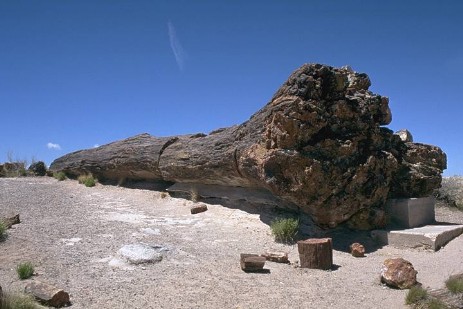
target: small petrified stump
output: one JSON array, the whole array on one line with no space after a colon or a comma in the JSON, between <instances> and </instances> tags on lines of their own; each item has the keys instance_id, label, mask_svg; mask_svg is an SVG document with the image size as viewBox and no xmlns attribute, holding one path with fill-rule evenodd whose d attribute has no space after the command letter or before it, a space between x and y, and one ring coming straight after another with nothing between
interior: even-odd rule
<instances>
[{"instance_id":1,"label":"small petrified stump","mask_svg":"<svg viewBox=\"0 0 463 309\"><path fill-rule=\"evenodd\" d=\"M297 242L300 260L300 268L306 268L328 270L332 268L333 263L332 240L331 238L315 238L311 239L303 240Z\"/></svg>"},{"instance_id":2,"label":"small petrified stump","mask_svg":"<svg viewBox=\"0 0 463 309\"><path fill-rule=\"evenodd\" d=\"M350 252L352 256L357 257L364 257L365 255L365 249L363 245L359 243L354 243L350 245Z\"/></svg>"},{"instance_id":3,"label":"small petrified stump","mask_svg":"<svg viewBox=\"0 0 463 309\"><path fill-rule=\"evenodd\" d=\"M193 206L192 206L190 210L191 212L191 214L195 214L207 211L208 209L206 204L198 204Z\"/></svg>"},{"instance_id":4,"label":"small petrified stump","mask_svg":"<svg viewBox=\"0 0 463 309\"><path fill-rule=\"evenodd\" d=\"M412 264L408 261L402 258L392 258L390 259L386 259L383 264L381 270L381 282L386 284L391 287L395 288L404 289L408 289L417 284L416 276L417 272L414 268Z\"/></svg>"},{"instance_id":5,"label":"small petrified stump","mask_svg":"<svg viewBox=\"0 0 463 309\"><path fill-rule=\"evenodd\" d=\"M289 263L288 254L287 252L273 251L268 251L260 255L263 257L265 257L266 260L279 263Z\"/></svg>"},{"instance_id":6,"label":"small petrified stump","mask_svg":"<svg viewBox=\"0 0 463 309\"><path fill-rule=\"evenodd\" d=\"M37 281L33 281L26 285L25 292L34 296L37 301L44 305L59 308L68 305L70 302L69 294L63 290L49 284Z\"/></svg>"},{"instance_id":7,"label":"small petrified stump","mask_svg":"<svg viewBox=\"0 0 463 309\"><path fill-rule=\"evenodd\" d=\"M241 268L243 271L250 272L257 272L262 271L266 261L266 258L258 255L256 254L246 254L242 253L240 256L240 260Z\"/></svg>"},{"instance_id":8,"label":"small petrified stump","mask_svg":"<svg viewBox=\"0 0 463 309\"><path fill-rule=\"evenodd\" d=\"M17 214L11 217L4 218L0 218L0 221L2 221L7 229L11 228L12 225L19 224L20 222L19 214Z\"/></svg>"}]
</instances>

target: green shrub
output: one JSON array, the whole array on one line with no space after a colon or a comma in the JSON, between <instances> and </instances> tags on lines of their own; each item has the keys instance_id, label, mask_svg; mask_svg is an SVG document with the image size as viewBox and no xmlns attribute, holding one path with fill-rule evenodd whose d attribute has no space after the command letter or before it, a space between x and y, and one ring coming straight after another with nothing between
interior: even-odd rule
<instances>
[{"instance_id":1,"label":"green shrub","mask_svg":"<svg viewBox=\"0 0 463 309\"><path fill-rule=\"evenodd\" d=\"M3 292L3 297L0 304L0 308L5 309L35 309L44 308L44 307L36 303L33 297L29 295L21 293L17 293L11 294L12 293Z\"/></svg>"},{"instance_id":2,"label":"green shrub","mask_svg":"<svg viewBox=\"0 0 463 309\"><path fill-rule=\"evenodd\" d=\"M6 231L7 229L3 221L0 220L0 239L1 241L4 237L5 239L6 233Z\"/></svg>"},{"instance_id":3,"label":"green shrub","mask_svg":"<svg viewBox=\"0 0 463 309\"><path fill-rule=\"evenodd\" d=\"M78 182L85 185L87 187L92 187L96 185L97 180L90 174L88 175L82 175L78 177Z\"/></svg>"},{"instance_id":4,"label":"green shrub","mask_svg":"<svg viewBox=\"0 0 463 309\"><path fill-rule=\"evenodd\" d=\"M22 280L30 278L33 274L34 272L34 268L31 262L26 262L18 265L16 268L17 273L19 278Z\"/></svg>"},{"instance_id":5,"label":"green shrub","mask_svg":"<svg viewBox=\"0 0 463 309\"><path fill-rule=\"evenodd\" d=\"M427 291L420 286L413 286L408 292L406 296L405 302L407 305L416 304L425 300L426 300L427 296Z\"/></svg>"},{"instance_id":6,"label":"green shrub","mask_svg":"<svg viewBox=\"0 0 463 309\"><path fill-rule=\"evenodd\" d=\"M437 299L430 299L424 304L426 305L425 308L430 309L449 309L449 308L446 304L441 301Z\"/></svg>"},{"instance_id":7,"label":"green shrub","mask_svg":"<svg viewBox=\"0 0 463 309\"><path fill-rule=\"evenodd\" d=\"M66 179L66 174L64 172L60 171L61 172L57 172L53 173L53 177L57 179L58 181L62 181Z\"/></svg>"},{"instance_id":8,"label":"green shrub","mask_svg":"<svg viewBox=\"0 0 463 309\"><path fill-rule=\"evenodd\" d=\"M272 234L277 242L289 243L293 242L298 232L299 226L299 220L292 218L281 218L273 221L270 226L271 228Z\"/></svg>"},{"instance_id":9,"label":"green shrub","mask_svg":"<svg viewBox=\"0 0 463 309\"><path fill-rule=\"evenodd\" d=\"M445 284L447 288L450 292L455 294L458 293L462 293L463 291L463 277L462 275L459 275L455 276L451 276L446 280Z\"/></svg>"}]
</instances>

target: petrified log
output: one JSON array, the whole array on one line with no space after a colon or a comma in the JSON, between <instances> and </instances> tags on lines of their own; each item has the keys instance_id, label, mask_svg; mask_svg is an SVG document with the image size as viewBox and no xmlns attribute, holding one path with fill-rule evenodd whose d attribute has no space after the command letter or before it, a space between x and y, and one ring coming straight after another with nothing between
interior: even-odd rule
<instances>
[{"instance_id":1,"label":"petrified log","mask_svg":"<svg viewBox=\"0 0 463 309\"><path fill-rule=\"evenodd\" d=\"M256 254L242 254L244 253L240 254L240 262L241 268L243 271L250 272L257 272L262 271L266 261L266 257L259 256Z\"/></svg>"},{"instance_id":2,"label":"petrified log","mask_svg":"<svg viewBox=\"0 0 463 309\"><path fill-rule=\"evenodd\" d=\"M351 218L355 218L353 226L365 229L378 227L386 222L382 209L388 196L400 197L411 194L416 197L429 195L440 183L440 175L446 164L445 154L437 147L405 142L387 128L382 127L392 120L387 98L368 91L370 80L366 74L357 73L348 67L338 68L317 64L305 64L293 73L273 97L270 102L243 124L213 131L209 134L200 134L158 138L147 134L143 134L96 148L74 152L57 159L50 166L51 171L63 171L71 177L91 172L101 181L142 180L229 186L265 189L282 200L280 206L300 210L311 215L317 224L333 227Z\"/></svg>"},{"instance_id":3,"label":"petrified log","mask_svg":"<svg viewBox=\"0 0 463 309\"><path fill-rule=\"evenodd\" d=\"M300 268L306 268L328 270L332 268L333 263L332 240L331 238L313 238L311 239L303 240L297 242L299 255L300 259Z\"/></svg>"},{"instance_id":4,"label":"petrified log","mask_svg":"<svg viewBox=\"0 0 463 309\"><path fill-rule=\"evenodd\" d=\"M69 305L70 301L69 294L63 290L51 285L47 283L36 281L34 281L27 284L25 288L25 292L33 296L41 303L45 305L54 307L58 308Z\"/></svg>"}]
</instances>

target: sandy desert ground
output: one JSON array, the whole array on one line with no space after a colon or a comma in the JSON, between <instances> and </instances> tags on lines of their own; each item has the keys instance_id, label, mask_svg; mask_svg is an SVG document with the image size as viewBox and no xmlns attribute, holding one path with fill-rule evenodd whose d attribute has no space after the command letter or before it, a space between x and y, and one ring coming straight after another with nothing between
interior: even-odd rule
<instances>
[{"instance_id":1,"label":"sandy desert ground","mask_svg":"<svg viewBox=\"0 0 463 309\"><path fill-rule=\"evenodd\" d=\"M379 274L382 262L389 257L402 257L412 262L418 273L418 279L425 287L441 288L449 275L463 272L463 236L459 237L437 252L420 249L399 249L388 246L377 247L366 233L354 233L343 230L329 231L334 243L334 268L330 271L297 268L298 255L296 246L275 243L270 232L269 221L278 215L278 211L241 202L225 206L211 203L207 212L190 215L191 201L169 197L163 198L161 192L99 185L90 189L71 180L59 182L51 177L36 178L0 178L0 216L19 213L22 222L8 231L8 238L0 243L0 286L11 291L22 290L29 279L45 281L63 288L71 294L72 308L320 308L406 308L404 301L406 291L390 289L379 283ZM162 261L154 264L129 265L116 255L121 246L135 243L161 245L168 248ZM239 266L239 253L261 253L267 250L281 250L289 252L291 264L265 263L269 273L244 273ZM438 221L463 223L463 213L439 206L435 211ZM36 267L36 276L24 281L18 279L15 270L17 263L31 261ZM354 258L348 252L348 245L355 241L363 242L368 250L365 258ZM306 236L323 236L323 231L304 223L303 229Z\"/></svg>"}]
</instances>

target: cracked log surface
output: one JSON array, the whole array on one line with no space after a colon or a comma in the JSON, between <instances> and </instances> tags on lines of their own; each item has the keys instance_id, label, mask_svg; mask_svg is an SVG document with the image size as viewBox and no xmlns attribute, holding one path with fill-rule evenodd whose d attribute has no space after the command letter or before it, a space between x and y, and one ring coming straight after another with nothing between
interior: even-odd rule
<instances>
[{"instance_id":1,"label":"cracked log surface","mask_svg":"<svg viewBox=\"0 0 463 309\"><path fill-rule=\"evenodd\" d=\"M298 209L311 215L317 224L333 227L347 220L353 228L367 229L381 227L387 222L383 207L388 197L416 197L427 196L440 185L442 170L446 168L446 156L439 147L402 141L399 136L383 126L389 124L392 119L387 98L368 91L370 80L366 74L354 72L350 67L336 68L319 64L305 64L293 73L266 105L243 124L214 131L210 133L159 138L147 134L143 134L95 148L71 153L55 160L49 168L54 171L61 171L74 176L91 173L102 180L119 181L125 179L244 187L266 189L284 201L280 206Z\"/></svg>"}]
</instances>

